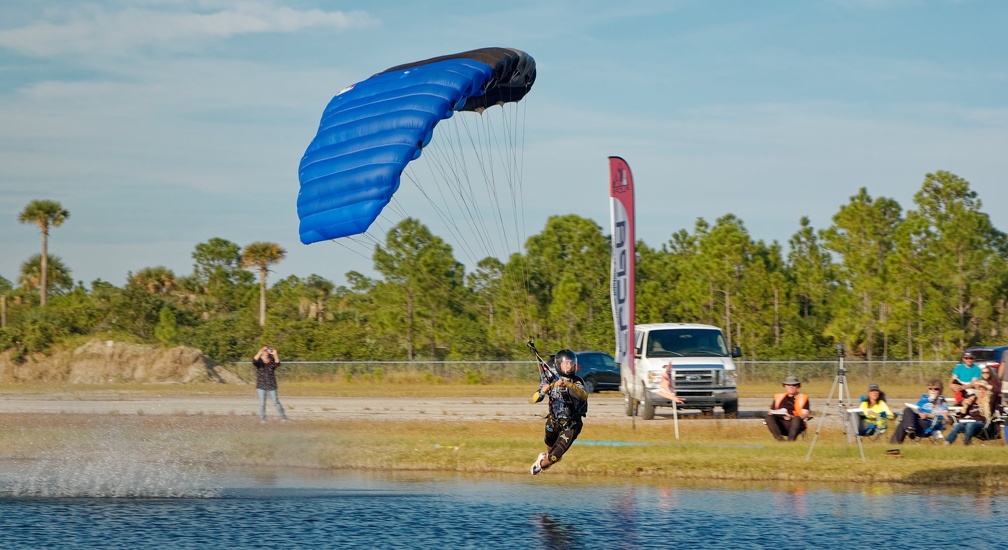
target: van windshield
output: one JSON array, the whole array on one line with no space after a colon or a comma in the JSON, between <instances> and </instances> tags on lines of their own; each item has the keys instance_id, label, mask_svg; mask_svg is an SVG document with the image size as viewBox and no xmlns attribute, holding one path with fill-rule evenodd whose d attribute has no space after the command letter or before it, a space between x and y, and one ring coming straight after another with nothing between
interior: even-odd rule
<instances>
[{"instance_id":1,"label":"van windshield","mask_svg":"<svg viewBox=\"0 0 1008 550\"><path fill-rule=\"evenodd\" d=\"M647 347L649 357L711 356L725 357L729 355L722 333L718 330L702 329L668 329L666 330L654 330L649 333Z\"/></svg>"}]
</instances>

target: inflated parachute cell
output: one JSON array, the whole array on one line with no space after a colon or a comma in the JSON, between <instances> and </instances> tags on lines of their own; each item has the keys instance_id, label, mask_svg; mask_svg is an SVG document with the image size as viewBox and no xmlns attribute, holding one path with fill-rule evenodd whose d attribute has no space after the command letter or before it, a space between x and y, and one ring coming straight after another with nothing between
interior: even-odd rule
<instances>
[{"instance_id":1,"label":"inflated parachute cell","mask_svg":"<svg viewBox=\"0 0 1008 550\"><path fill-rule=\"evenodd\" d=\"M300 190L297 203L301 241L306 244L362 233L367 230L398 189L401 173L429 141L438 122L452 116L455 111L480 111L493 105L519 101L527 94L535 80L535 63L532 57L522 51L504 48L485 48L393 67L341 91L330 101L323 114L317 134L309 145L299 165Z\"/></svg>"}]
</instances>

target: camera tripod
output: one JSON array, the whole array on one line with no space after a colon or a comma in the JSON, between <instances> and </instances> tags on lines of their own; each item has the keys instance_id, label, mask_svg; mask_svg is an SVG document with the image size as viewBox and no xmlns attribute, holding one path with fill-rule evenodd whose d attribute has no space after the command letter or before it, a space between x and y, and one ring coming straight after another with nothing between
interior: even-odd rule
<instances>
[{"instance_id":1,"label":"camera tripod","mask_svg":"<svg viewBox=\"0 0 1008 550\"><path fill-rule=\"evenodd\" d=\"M844 435L844 456L847 452L847 443L849 438L847 431L851 428L847 421L848 415L853 414L847 411L847 405L851 400L844 362L845 354L844 344L839 342L836 346L838 361L838 369L824 407L823 413L820 417L806 457L806 462L810 459L824 422L830 410L830 405L835 391L838 399L838 408ZM855 427L854 437L857 443L861 459L865 462L865 456L861 437Z\"/></svg>"}]
</instances>

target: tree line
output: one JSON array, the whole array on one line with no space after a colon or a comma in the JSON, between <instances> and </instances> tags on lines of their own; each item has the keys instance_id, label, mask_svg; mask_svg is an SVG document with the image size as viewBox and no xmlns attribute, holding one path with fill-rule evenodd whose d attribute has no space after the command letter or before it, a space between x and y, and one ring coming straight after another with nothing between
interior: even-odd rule
<instances>
[{"instance_id":1,"label":"tree line","mask_svg":"<svg viewBox=\"0 0 1008 550\"><path fill-rule=\"evenodd\" d=\"M268 284L269 267L282 261L286 253L277 243L259 242L243 246L217 237L194 246L192 274L178 275L161 265L130 272L123 288L100 280L74 284L69 266L46 250L49 232L67 221L70 214L55 201L32 201L20 214L19 221L40 227L43 252L23 262L16 285L0 276L0 348L21 357L90 336L198 348L218 362L241 360L265 341L282 346L285 358L309 360L421 360L510 359L526 357L525 342L534 337L543 349L569 348L611 350L614 346L609 293L610 239L595 222L572 213L549 217L543 231L527 239L524 252L505 258L485 257L468 274L449 245L415 218L402 220L373 251L375 278L349 271L345 287L317 275L293 276ZM852 356L868 360L949 358L968 345L1005 342L1008 289L1008 238L993 225L967 180L940 170L926 176L908 211L892 198L874 198L863 187L835 212L830 227L816 230L805 216L786 245L752 239L740 218L728 213L712 223L698 218L692 230L679 230L657 248L640 241L637 246L637 322L702 322L723 327L733 345L741 345L748 359L832 358L835 343L844 343Z\"/></svg>"}]
</instances>

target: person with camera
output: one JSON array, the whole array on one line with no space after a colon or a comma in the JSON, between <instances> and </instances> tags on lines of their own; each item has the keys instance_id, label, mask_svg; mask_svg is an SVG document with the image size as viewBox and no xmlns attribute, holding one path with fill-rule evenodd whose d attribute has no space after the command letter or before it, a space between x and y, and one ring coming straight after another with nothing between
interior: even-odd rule
<instances>
[{"instance_id":1,"label":"person with camera","mask_svg":"<svg viewBox=\"0 0 1008 550\"><path fill-rule=\"evenodd\" d=\"M795 441L798 435L806 429L805 421L810 415L810 408L808 396L799 392L801 384L798 378L792 375L786 377L782 384L786 391L775 395L772 406L765 418L765 422L775 439L779 441L784 441L786 436L786 441Z\"/></svg>"},{"instance_id":2,"label":"person with camera","mask_svg":"<svg viewBox=\"0 0 1008 550\"><path fill-rule=\"evenodd\" d=\"M266 397L270 397L274 403L281 420L286 421L287 419L284 409L278 398L278 386L275 371L281 365L276 349L263 345L253 358L252 363L256 370L256 384L259 403L259 413L262 424L266 422Z\"/></svg>"}]
</instances>

